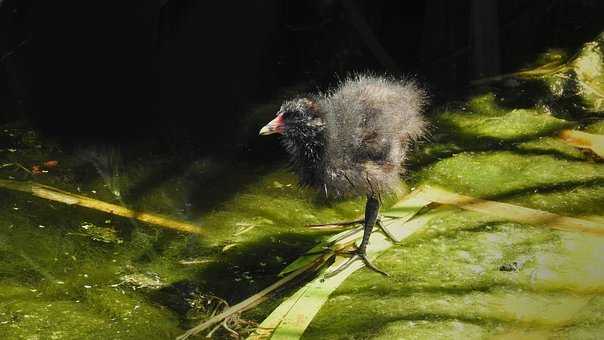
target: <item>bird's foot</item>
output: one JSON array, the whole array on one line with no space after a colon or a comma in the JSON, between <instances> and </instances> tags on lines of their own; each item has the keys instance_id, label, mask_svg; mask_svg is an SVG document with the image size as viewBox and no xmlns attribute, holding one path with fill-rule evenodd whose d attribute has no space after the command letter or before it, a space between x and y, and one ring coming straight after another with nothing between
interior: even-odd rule
<instances>
[{"instance_id":1,"label":"bird's foot","mask_svg":"<svg viewBox=\"0 0 604 340\"><path fill-rule=\"evenodd\" d=\"M326 273L324 277L327 278L332 277L340 273L346 269L352 264L356 261L362 260L366 267L387 277L391 276L390 275L373 264L369 259L365 251L358 248L347 253L352 255L347 261L340 266L334 270Z\"/></svg>"},{"instance_id":2,"label":"bird's foot","mask_svg":"<svg viewBox=\"0 0 604 340\"><path fill-rule=\"evenodd\" d=\"M376 224L380 229L384 235L390 239L393 243L398 243L399 241L389 230L385 228L383 224L381 223L381 219L377 219Z\"/></svg>"}]
</instances>

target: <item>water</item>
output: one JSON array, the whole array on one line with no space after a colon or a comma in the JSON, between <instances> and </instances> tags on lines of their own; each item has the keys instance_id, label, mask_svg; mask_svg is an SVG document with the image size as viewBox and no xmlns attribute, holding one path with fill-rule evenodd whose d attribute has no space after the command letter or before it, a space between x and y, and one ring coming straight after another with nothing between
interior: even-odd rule
<instances>
[{"instance_id":1,"label":"water","mask_svg":"<svg viewBox=\"0 0 604 340\"><path fill-rule=\"evenodd\" d=\"M284 164L263 165L216 158L203 158L186 162L140 149L139 157L128 158L104 149L68 153L26 126L0 130L0 179L31 180L142 211L161 213L201 225L207 233L203 236L187 235L87 209L61 204L2 189L0 202L0 339L159 339L175 337L228 304L235 304L277 280L276 274L330 232L310 230L304 224L356 219L363 211L363 199L329 203L321 201L313 191L299 188ZM387 279L369 270L359 270L335 292L305 333L305 339L380 338L559 338L596 339L604 332L604 238L523 225L471 212L458 211L429 222L429 227L384 253L375 263L393 276ZM554 137L557 130L578 124L591 133L604 133L593 92L586 97L593 103L578 110L574 120L564 108L570 102L532 92L530 82L524 87L480 93L461 105L436 113L432 140L419 146L413 155L405 179L409 186L435 184L459 193L503 201L561 214L602 221L604 202L604 165L597 156L572 148ZM261 322L292 290L285 290L240 317L236 330L244 335L254 327L246 321ZM224 329L213 334L218 338L231 337ZM57 166L41 166L48 160L58 160ZM533 100L516 101L511 93ZM31 174L34 165L39 166L39 173Z\"/></svg>"}]
</instances>

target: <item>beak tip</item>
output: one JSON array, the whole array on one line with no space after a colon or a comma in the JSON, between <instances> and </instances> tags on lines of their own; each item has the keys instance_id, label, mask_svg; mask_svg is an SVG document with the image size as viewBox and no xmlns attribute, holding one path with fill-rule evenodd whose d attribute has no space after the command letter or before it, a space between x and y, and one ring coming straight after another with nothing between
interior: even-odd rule
<instances>
[{"instance_id":1,"label":"beak tip","mask_svg":"<svg viewBox=\"0 0 604 340\"><path fill-rule=\"evenodd\" d=\"M267 135L274 134L276 133L281 134L283 129L284 124L282 116L282 114L279 114L278 116L267 124L259 131L259 135Z\"/></svg>"},{"instance_id":2,"label":"beak tip","mask_svg":"<svg viewBox=\"0 0 604 340\"><path fill-rule=\"evenodd\" d=\"M259 131L259 135L266 135L270 134L270 128L266 126L265 126Z\"/></svg>"}]
</instances>

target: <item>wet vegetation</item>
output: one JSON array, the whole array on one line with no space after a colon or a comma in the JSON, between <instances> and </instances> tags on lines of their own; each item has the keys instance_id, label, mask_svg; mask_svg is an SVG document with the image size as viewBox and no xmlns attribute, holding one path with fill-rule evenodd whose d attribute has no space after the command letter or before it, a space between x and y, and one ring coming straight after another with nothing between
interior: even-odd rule
<instances>
[{"instance_id":1,"label":"wet vegetation","mask_svg":"<svg viewBox=\"0 0 604 340\"><path fill-rule=\"evenodd\" d=\"M487 337L543 339L547 338L596 339L602 331L603 287L604 241L601 237L549 230L510 222L472 212L458 210L445 217L430 220L428 228L379 257L378 265L389 270L393 277L387 281L366 270L356 273L335 292L305 334L304 339L374 338L385 339L467 338L478 339ZM568 146L555 137L560 129L571 127L602 134L601 121L585 117L602 117L598 99L581 95L581 89L563 93L532 92L537 81L548 83L549 77L539 78L515 79L510 88L495 86L461 104L452 105L437 114L433 139L417 153L414 173L409 177L414 185L431 184L469 195L507 202L566 215L601 221L604 214L604 167L598 157ZM603 89L602 75L604 35L597 43L589 43L579 53L579 60L592 59L588 79L599 92ZM568 75L562 88L570 88L574 75L584 73L581 61L575 61L554 72ZM506 95L510 91L532 96L532 100L521 102ZM574 107L575 117L569 117L563 107Z\"/></svg>"},{"instance_id":2,"label":"wet vegetation","mask_svg":"<svg viewBox=\"0 0 604 340\"><path fill-rule=\"evenodd\" d=\"M305 228L305 224L354 219L362 212L362 199L329 203L321 201L314 192L298 187L296 178L283 165L267 166L225 159L206 158L184 163L149 154L128 158L103 149L66 152L24 124L4 126L0 132L1 179L31 180L140 210L161 213L200 224L208 233L203 236L182 234L103 213L35 198L21 192L0 191L0 338L109 339L173 338L216 311L207 306L223 300L232 305L275 281L277 273L329 233ZM429 222L428 228L387 251L376 262L393 276L387 279L367 270L359 270L335 292L304 335L305 339L379 338L392 339L518 337L596 339L604 332L604 238L517 224L476 213L456 210ZM460 103L452 103L435 111L431 138L418 146L405 179L411 188L431 183L460 193L598 221L604 220L604 165L596 155L569 146L556 137L560 129L573 128L604 135L602 118L604 85L604 34L572 56L556 50L540 58L534 67L548 72L499 80ZM241 316L242 334L250 330L245 321L260 322L290 291L286 290ZM226 339L233 335L222 328L213 335Z\"/></svg>"}]
</instances>

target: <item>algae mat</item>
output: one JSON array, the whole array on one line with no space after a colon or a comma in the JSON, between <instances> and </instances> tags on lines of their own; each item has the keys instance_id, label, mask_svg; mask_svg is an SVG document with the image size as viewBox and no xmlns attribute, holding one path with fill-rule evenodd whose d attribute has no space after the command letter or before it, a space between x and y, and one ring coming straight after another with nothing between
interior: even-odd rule
<instances>
[{"instance_id":1,"label":"algae mat","mask_svg":"<svg viewBox=\"0 0 604 340\"><path fill-rule=\"evenodd\" d=\"M549 230L507 221L502 218L461 210L432 220L418 234L387 251L376 263L393 275L388 280L363 269L353 275L334 292L304 334L302 339L344 339L381 338L385 339L468 338L500 337L505 338L598 338L602 331L604 303L604 239L600 236L574 232ZM465 152L439 161L417 174L418 182L440 185L463 193L571 216L582 216L600 222L604 203L603 164L569 160L550 155L528 155L511 151Z\"/></svg>"},{"instance_id":2,"label":"algae mat","mask_svg":"<svg viewBox=\"0 0 604 340\"><path fill-rule=\"evenodd\" d=\"M439 216L445 216L450 213L445 206L433 209L409 221L418 211L432 203L439 203L456 206L465 210L475 211L498 218L549 228L587 233L604 237L604 222L597 222L566 217L546 212L509 204L483 200L448 192L439 188L425 186L416 190L384 212L383 225L399 242L424 228L427 222ZM333 291L349 276L357 270L363 267L361 263L355 263L337 275L328 277L321 274L311 282L302 287L265 319L249 339L299 339L311 321ZM393 243L384 236L375 233L371 236L368 255L372 258L391 247ZM316 246L305 256L291 264L281 273L288 273L298 269L319 256L326 255L315 255L320 247ZM360 238L360 230L355 234L345 232L335 238L347 244L346 238ZM501 271L515 271L519 269L518 261L511 264L500 266ZM340 267L345 259L337 256L335 261L327 271Z\"/></svg>"},{"instance_id":3,"label":"algae mat","mask_svg":"<svg viewBox=\"0 0 604 340\"><path fill-rule=\"evenodd\" d=\"M578 232L549 230L471 211L458 210L429 221L421 231L385 252L375 263L393 276L386 279L368 270L359 270L336 289L302 335L302 339L457 339L461 338L598 339L604 331L604 241L602 236ZM600 104L602 89L602 34L597 41L586 45L575 58L525 82L521 80L510 90L507 86L491 88L457 107L453 105L439 113L435 119L437 128L431 143L424 145L413 160L415 172L410 180L416 185L434 185L469 196L499 201L568 216L583 218L600 226L604 213L604 166L597 154L582 152L557 137L560 131L570 127L602 135L602 120L592 118L601 114ZM568 74L582 74L577 92L557 92L551 81L570 82ZM549 96L525 100L533 82L543 82L553 91ZM295 337L297 333L287 333L287 328L278 336Z\"/></svg>"},{"instance_id":4,"label":"algae mat","mask_svg":"<svg viewBox=\"0 0 604 340\"><path fill-rule=\"evenodd\" d=\"M207 227L211 232L207 238L151 229L131 221L73 207L55 205L15 193L3 193L0 199L0 339L110 339L173 338L213 314L204 307L213 295L234 304L276 282L278 272L332 233L304 228L305 224L353 219L361 213L363 201L355 200L326 204L317 200L314 193L296 187L296 178L281 167L208 158L184 163L146 153L126 158L118 176L108 157L95 156L93 164L65 151L26 128L3 128L0 132L0 165L20 163L27 169L52 159L60 165L35 178L41 183L118 204L122 199L137 210L156 212ZM375 263L392 274L389 280L367 270L358 270L336 290L302 336L307 339L520 338L599 338L604 332L604 250L600 237L580 233L539 228L460 210L430 220L423 230L382 254ZM592 42L567 67L555 69L556 77L536 77L482 90L466 100L435 113L431 140L419 146L409 161L406 180L411 186L434 185L456 193L596 221L604 206L604 165L598 157L565 143L557 137L560 130L569 129L604 135L601 110L601 42ZM247 320L260 322L283 300L279 295L243 315ZM31 180L31 175L11 167L0 167L1 179ZM535 81L551 92L530 92ZM228 331L216 331L216 338L230 338ZM568 86L575 72L580 86ZM246 336L246 328L236 330Z\"/></svg>"}]
</instances>

